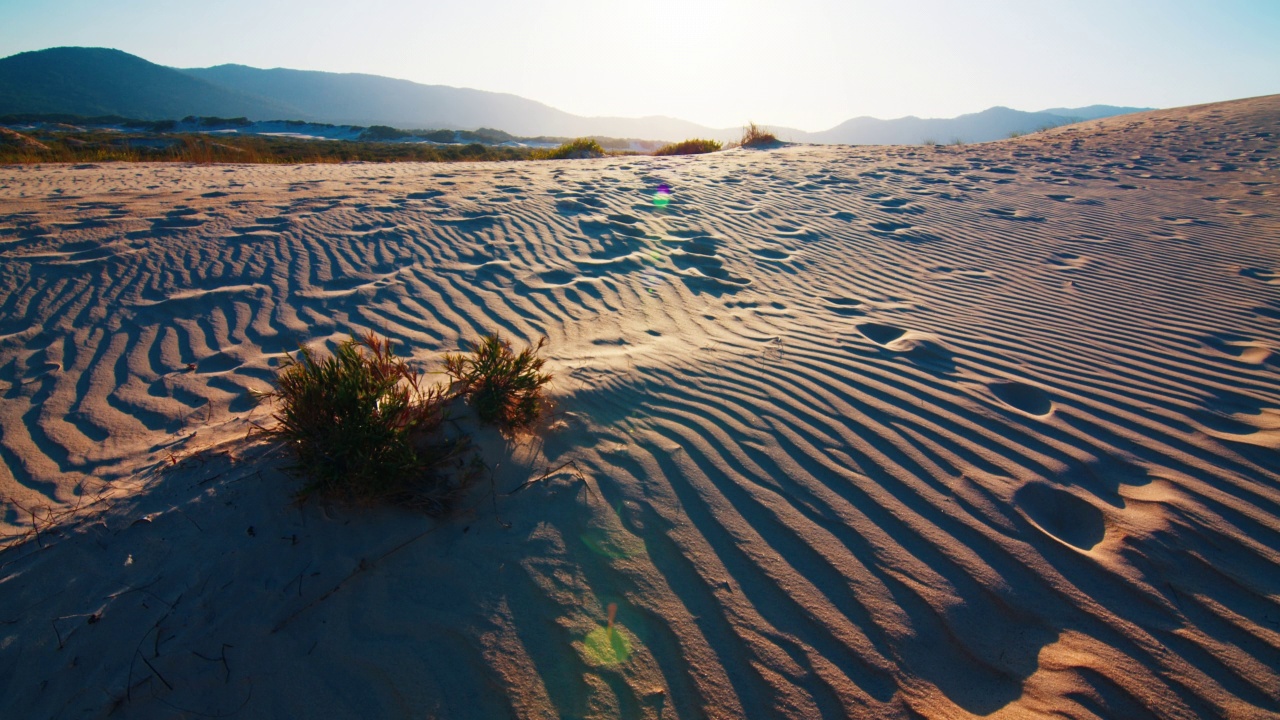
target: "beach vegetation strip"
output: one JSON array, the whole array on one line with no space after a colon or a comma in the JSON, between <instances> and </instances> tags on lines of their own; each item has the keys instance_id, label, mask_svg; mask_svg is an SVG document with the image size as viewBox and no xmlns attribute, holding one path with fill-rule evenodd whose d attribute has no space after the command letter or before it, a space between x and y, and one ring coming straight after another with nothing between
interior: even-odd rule
<instances>
[{"instance_id":1,"label":"beach vegetation strip","mask_svg":"<svg viewBox=\"0 0 1280 720\"><path fill-rule=\"evenodd\" d=\"M38 141L31 135L12 130L0 137L0 164L111 162L248 163L278 164L363 162L459 162L527 160L536 151L532 148L486 145L478 142L446 145L418 143L305 139L282 137L186 134L170 135L92 131L41 135Z\"/></svg>"}]
</instances>

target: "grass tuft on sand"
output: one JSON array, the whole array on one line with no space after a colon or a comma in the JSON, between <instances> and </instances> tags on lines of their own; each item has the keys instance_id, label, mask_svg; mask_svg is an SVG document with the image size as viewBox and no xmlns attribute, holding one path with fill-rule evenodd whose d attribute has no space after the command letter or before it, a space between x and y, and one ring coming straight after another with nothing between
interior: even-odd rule
<instances>
[{"instance_id":1,"label":"grass tuft on sand","mask_svg":"<svg viewBox=\"0 0 1280 720\"><path fill-rule=\"evenodd\" d=\"M421 373L409 367L392 349L389 341L371 333L344 341L332 356L323 357L303 346L296 357L289 355L277 377L275 390L254 394L260 402L273 401L277 406L275 427L258 427L267 436L281 440L297 454L297 469L308 481L299 494L300 500L314 495L354 502L385 500L413 505L435 505L445 493L438 470L461 451L462 443L444 440L441 432L448 394L440 385L424 385Z\"/></svg>"},{"instance_id":2,"label":"grass tuft on sand","mask_svg":"<svg viewBox=\"0 0 1280 720\"><path fill-rule=\"evenodd\" d=\"M579 138L567 142L554 149L533 152L532 158L543 160L574 159L599 158L606 156L606 152L594 138Z\"/></svg>"},{"instance_id":3,"label":"grass tuft on sand","mask_svg":"<svg viewBox=\"0 0 1280 720\"><path fill-rule=\"evenodd\" d=\"M743 133L739 145L744 148L751 148L772 146L779 142L776 135L758 126L754 122L750 122L743 129Z\"/></svg>"},{"instance_id":4,"label":"grass tuft on sand","mask_svg":"<svg viewBox=\"0 0 1280 720\"><path fill-rule=\"evenodd\" d=\"M719 141L707 139L691 139L666 145L653 152L653 156L689 155L710 153L722 150L722 145Z\"/></svg>"},{"instance_id":5,"label":"grass tuft on sand","mask_svg":"<svg viewBox=\"0 0 1280 720\"><path fill-rule=\"evenodd\" d=\"M552 379L551 374L540 372L546 360L537 356L548 340L544 336L536 346L526 348L517 354L496 332L476 342L470 354L447 354L445 360L447 373L454 382L454 386L475 408L481 420L496 425L506 433L533 425L546 407L546 401L541 388Z\"/></svg>"}]
</instances>

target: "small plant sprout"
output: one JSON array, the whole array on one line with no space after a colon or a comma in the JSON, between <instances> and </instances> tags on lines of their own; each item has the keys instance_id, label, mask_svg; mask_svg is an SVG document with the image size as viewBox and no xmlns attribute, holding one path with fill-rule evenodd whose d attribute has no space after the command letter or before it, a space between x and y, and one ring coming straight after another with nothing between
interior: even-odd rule
<instances>
[{"instance_id":1,"label":"small plant sprout","mask_svg":"<svg viewBox=\"0 0 1280 720\"><path fill-rule=\"evenodd\" d=\"M495 332L476 342L470 354L447 354L445 360L447 373L453 381L457 390L473 405L482 421L497 425L506 433L535 424L547 404L541 389L553 376L540 372L546 360L537 356L548 340L544 337L534 346L517 353Z\"/></svg>"}]
</instances>

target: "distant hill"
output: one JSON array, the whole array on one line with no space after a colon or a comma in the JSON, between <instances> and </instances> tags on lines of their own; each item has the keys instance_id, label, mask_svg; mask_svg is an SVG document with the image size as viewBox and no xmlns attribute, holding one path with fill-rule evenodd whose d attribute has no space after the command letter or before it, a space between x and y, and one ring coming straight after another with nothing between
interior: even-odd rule
<instances>
[{"instance_id":1,"label":"distant hill","mask_svg":"<svg viewBox=\"0 0 1280 720\"><path fill-rule=\"evenodd\" d=\"M946 119L925 119L910 117L887 120L865 117L851 119L827 131L799 134L795 139L807 142L838 144L918 144L928 141L946 143L958 140L969 143L990 141L1008 137L1012 133L1026 133L1076 122L1143 110L1139 108L1116 108L1096 105L1086 108L1033 112L1019 111L1004 107L995 107L979 112Z\"/></svg>"},{"instance_id":2,"label":"distant hill","mask_svg":"<svg viewBox=\"0 0 1280 720\"><path fill-rule=\"evenodd\" d=\"M0 60L0 115L27 113L58 113L87 116L115 115L145 119L168 119L199 115L287 118L297 112L294 108L219 85L213 84L174 69L158 65L116 49L65 47L17 54Z\"/></svg>"},{"instance_id":3,"label":"distant hill","mask_svg":"<svg viewBox=\"0 0 1280 720\"><path fill-rule=\"evenodd\" d=\"M596 135L679 140L709 129L695 124L669 118L655 117L639 119L576 116L516 95L420 83L366 74L349 74L283 69L259 69L241 65L223 65L209 68L181 70L188 75L249 94L275 98L302 111L304 118L337 124L384 125L400 128L467 129L489 127L524 136L569 136Z\"/></svg>"},{"instance_id":4,"label":"distant hill","mask_svg":"<svg viewBox=\"0 0 1280 720\"><path fill-rule=\"evenodd\" d=\"M599 136L676 141L699 136L731 141L739 136L741 128L716 129L669 117L622 118L577 116L516 95L425 84L371 75L279 69L266 70L237 65L181 70L161 66L115 49L66 47L23 53L0 60L0 115L51 113L85 116L113 115L152 120L177 119L188 116L243 117L256 121L297 120L344 125L384 125L398 128L471 130L487 127L522 136ZM854 144L918 144L927 140L981 142L1074 122L1141 110L1103 106L1029 113L1000 107L949 119L898 118L892 121L860 116L821 133L774 127L780 138L802 142Z\"/></svg>"},{"instance_id":5,"label":"distant hill","mask_svg":"<svg viewBox=\"0 0 1280 720\"><path fill-rule=\"evenodd\" d=\"M1054 108L1041 111L1042 113L1066 117L1079 121L1097 119L1119 115L1153 110L1156 108L1126 107L1121 107L1105 105L1092 105L1087 107L1077 108Z\"/></svg>"},{"instance_id":6,"label":"distant hill","mask_svg":"<svg viewBox=\"0 0 1280 720\"><path fill-rule=\"evenodd\" d=\"M469 129L485 126L500 127L493 120L511 118L500 128L514 134L529 134L582 119L540 103L513 95L418 83L367 74L346 74L285 69L259 69L241 65L221 65L203 69L185 69L180 72L204 81L258 96L276 98L299 110L304 118L339 124L364 125L383 125L400 128ZM508 126L516 122L523 127Z\"/></svg>"}]
</instances>

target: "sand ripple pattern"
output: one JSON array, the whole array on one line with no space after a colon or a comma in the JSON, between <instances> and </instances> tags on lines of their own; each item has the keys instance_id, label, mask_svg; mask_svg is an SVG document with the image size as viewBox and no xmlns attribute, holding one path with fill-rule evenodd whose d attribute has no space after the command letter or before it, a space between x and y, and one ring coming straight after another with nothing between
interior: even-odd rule
<instances>
[{"instance_id":1,"label":"sand ripple pattern","mask_svg":"<svg viewBox=\"0 0 1280 720\"><path fill-rule=\"evenodd\" d=\"M369 329L394 337L404 353L426 362L482 331L551 339L560 407L576 433L574 442L547 441L546 462L574 460L599 494L579 529L526 522L524 554L493 604L494 626L451 630L494 674L443 687L442 715L467 716L458 699L519 687L500 711L514 716L717 717L1265 717L1280 713L1280 226L1280 100L1269 98L1095 122L1007 142L951 148L792 148L701 157L487 165L0 168L0 493L10 498L2 528L15 535L30 526L18 507L69 505L130 475L194 433L242 432L253 412L245 391L264 387L283 351ZM613 602L626 629L627 667L600 661L586 632ZM658 184L672 187L670 206L652 203Z\"/></svg>"}]
</instances>

